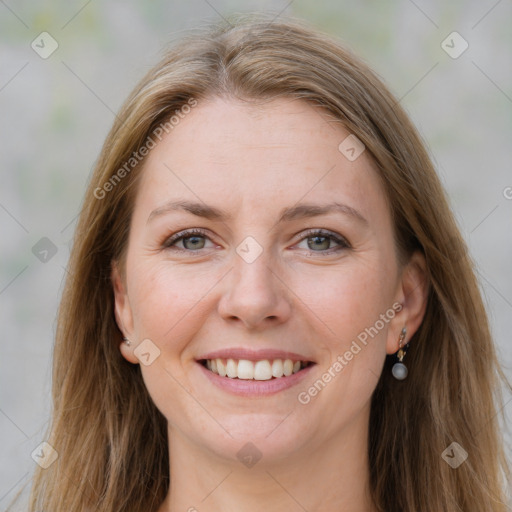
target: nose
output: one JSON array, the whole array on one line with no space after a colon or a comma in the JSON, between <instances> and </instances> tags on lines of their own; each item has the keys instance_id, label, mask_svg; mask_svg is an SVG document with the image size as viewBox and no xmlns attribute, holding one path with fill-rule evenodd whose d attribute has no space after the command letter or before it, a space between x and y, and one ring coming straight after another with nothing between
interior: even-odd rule
<instances>
[{"instance_id":1,"label":"nose","mask_svg":"<svg viewBox=\"0 0 512 512\"><path fill-rule=\"evenodd\" d=\"M292 308L290 298L292 294L286 284L278 275L276 266L267 255L268 251L264 251L256 260L249 263L237 254L234 255L234 267L225 281L225 290L219 302L218 309L219 313L226 321L241 323L250 330L259 330L284 323L290 318Z\"/></svg>"}]
</instances>

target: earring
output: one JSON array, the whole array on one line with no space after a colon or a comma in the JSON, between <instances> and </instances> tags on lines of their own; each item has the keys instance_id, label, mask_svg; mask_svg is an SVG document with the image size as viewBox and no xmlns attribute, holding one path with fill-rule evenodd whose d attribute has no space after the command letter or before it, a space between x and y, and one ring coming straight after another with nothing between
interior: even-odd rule
<instances>
[{"instance_id":1,"label":"earring","mask_svg":"<svg viewBox=\"0 0 512 512\"><path fill-rule=\"evenodd\" d=\"M131 342L125 337L123 337L123 342L126 343L127 346L130 346L131 344Z\"/></svg>"},{"instance_id":2,"label":"earring","mask_svg":"<svg viewBox=\"0 0 512 512\"><path fill-rule=\"evenodd\" d=\"M394 377L398 380L403 380L407 377L408 373L408 369L403 362L404 357L406 353L402 346L404 342L406 334L406 328L404 327L401 331L399 339L399 349L397 353L398 362L393 365L392 369L392 373Z\"/></svg>"}]
</instances>

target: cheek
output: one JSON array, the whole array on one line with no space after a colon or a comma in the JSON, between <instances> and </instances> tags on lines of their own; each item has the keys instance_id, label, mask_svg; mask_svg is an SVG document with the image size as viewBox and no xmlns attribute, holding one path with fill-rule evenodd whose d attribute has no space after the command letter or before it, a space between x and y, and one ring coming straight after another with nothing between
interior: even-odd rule
<instances>
[{"instance_id":1,"label":"cheek","mask_svg":"<svg viewBox=\"0 0 512 512\"><path fill-rule=\"evenodd\" d=\"M147 389L156 406L168 420L175 419L175 411L192 410L191 417L197 416L197 423L205 422L201 410L187 392L188 385L184 386L191 363L186 357L190 342L201 328L208 305L208 293L218 280L213 269L207 273L198 271L196 265L182 266L178 267L167 261L154 262L149 260L132 267L132 285L130 291L130 302L132 306L136 336L138 340L150 339L160 350L159 356L148 366L141 365L141 372ZM187 365L181 365L185 359Z\"/></svg>"},{"instance_id":2,"label":"cheek","mask_svg":"<svg viewBox=\"0 0 512 512\"><path fill-rule=\"evenodd\" d=\"M318 323L323 324L322 332L330 341L331 349L342 349L366 329L372 326L392 307L395 283L395 272L380 266L361 261L353 261L337 268L311 269L295 278L292 288L315 315ZM382 327L379 322L380 330L385 331Z\"/></svg>"},{"instance_id":3,"label":"cheek","mask_svg":"<svg viewBox=\"0 0 512 512\"><path fill-rule=\"evenodd\" d=\"M133 268L132 276L133 280L130 290L130 301L134 315L134 326L139 339L150 338L160 347L164 347L169 340L173 340L173 348L177 347L181 338L194 331L196 324L194 317L201 313L207 302L208 291L212 289L219 280L216 271L202 272L194 265L177 267L171 263L164 261L153 263L148 261Z\"/></svg>"},{"instance_id":4,"label":"cheek","mask_svg":"<svg viewBox=\"0 0 512 512\"><path fill-rule=\"evenodd\" d=\"M324 435L328 437L353 418L358 417L361 412L367 409L367 405L377 384L386 354L386 337L389 324L396 314L393 308L393 294L394 274L383 269L366 265L337 270L317 281L315 286L309 288L307 303L322 322L316 322L322 334L317 338L317 343L324 345L328 354L315 378L300 389L299 401L312 414L322 415L326 426Z\"/></svg>"}]
</instances>

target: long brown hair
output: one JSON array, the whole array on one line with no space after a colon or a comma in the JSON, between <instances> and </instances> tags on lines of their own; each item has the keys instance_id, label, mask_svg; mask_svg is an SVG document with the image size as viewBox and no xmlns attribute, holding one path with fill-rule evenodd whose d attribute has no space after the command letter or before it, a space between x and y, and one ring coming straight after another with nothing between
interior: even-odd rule
<instances>
[{"instance_id":1,"label":"long brown hair","mask_svg":"<svg viewBox=\"0 0 512 512\"><path fill-rule=\"evenodd\" d=\"M371 490L377 509L386 512L422 511L506 512L506 481L510 475L499 430L500 382L505 379L497 360L485 310L470 259L430 159L419 136L401 107L374 72L334 40L295 20L277 21L251 15L232 18L229 24L217 25L183 39L146 75L125 102L105 142L85 196L69 264L69 272L60 307L53 362L53 411L46 438L59 454L57 460L47 469L36 468L32 487L30 510L120 512L155 511L163 501L170 486L166 420L154 405L143 383L139 365L130 364L119 353L121 334L115 322L111 270L113 261L123 261L135 193L143 162L130 161L157 128L188 103L216 95L262 101L282 96L303 99L327 112L362 141L376 163L387 193L395 228L396 245L402 262L415 250L422 251L426 259L430 288L425 318L410 343L407 359L409 376L405 384L391 377L392 357L388 358L372 399L368 450ZM467 452L469 458L455 470L446 462L443 452L455 442Z\"/></svg>"}]
</instances>

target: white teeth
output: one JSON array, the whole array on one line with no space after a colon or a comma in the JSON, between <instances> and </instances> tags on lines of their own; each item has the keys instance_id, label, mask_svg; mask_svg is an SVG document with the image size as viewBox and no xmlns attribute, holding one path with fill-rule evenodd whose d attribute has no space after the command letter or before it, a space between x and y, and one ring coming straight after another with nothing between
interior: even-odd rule
<instances>
[{"instance_id":1,"label":"white teeth","mask_svg":"<svg viewBox=\"0 0 512 512\"><path fill-rule=\"evenodd\" d=\"M254 380L268 380L272 379L272 371L270 363L268 360L264 360L258 361L254 364Z\"/></svg>"},{"instance_id":2,"label":"white teeth","mask_svg":"<svg viewBox=\"0 0 512 512\"><path fill-rule=\"evenodd\" d=\"M238 377L237 376L238 370L238 364L232 359L228 359L227 362L226 367L226 371L227 377L232 378Z\"/></svg>"},{"instance_id":3,"label":"white teeth","mask_svg":"<svg viewBox=\"0 0 512 512\"><path fill-rule=\"evenodd\" d=\"M216 359L217 371L217 372L220 376L224 377L227 375L226 370L226 368L222 360L220 359Z\"/></svg>"},{"instance_id":4,"label":"white teeth","mask_svg":"<svg viewBox=\"0 0 512 512\"><path fill-rule=\"evenodd\" d=\"M281 378L284 374L283 369L283 364L282 360L278 359L277 359L273 361L272 366L272 375L277 378Z\"/></svg>"},{"instance_id":5,"label":"white teeth","mask_svg":"<svg viewBox=\"0 0 512 512\"><path fill-rule=\"evenodd\" d=\"M283 364L283 368L284 376L288 376L292 374L293 370L293 363L291 360L287 359L286 359Z\"/></svg>"},{"instance_id":6,"label":"white teeth","mask_svg":"<svg viewBox=\"0 0 512 512\"><path fill-rule=\"evenodd\" d=\"M254 377L254 365L251 361L247 360L240 360L238 363L238 370L237 374L239 379L253 379Z\"/></svg>"},{"instance_id":7,"label":"white teeth","mask_svg":"<svg viewBox=\"0 0 512 512\"><path fill-rule=\"evenodd\" d=\"M262 360L254 362L249 360L238 360L230 359L227 360L219 359L206 360L206 367L211 371L223 377L236 378L246 380L258 380L262 381L269 380L273 378L280 378L284 376L290 376L306 366L307 362L295 361L288 359Z\"/></svg>"}]
</instances>

